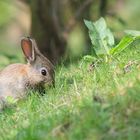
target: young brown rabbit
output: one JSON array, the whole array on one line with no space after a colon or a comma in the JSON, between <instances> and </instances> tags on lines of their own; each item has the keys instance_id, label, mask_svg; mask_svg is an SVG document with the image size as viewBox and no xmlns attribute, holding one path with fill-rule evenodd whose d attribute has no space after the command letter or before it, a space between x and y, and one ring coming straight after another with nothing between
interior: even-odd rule
<instances>
[{"instance_id":1,"label":"young brown rabbit","mask_svg":"<svg viewBox=\"0 0 140 140\"><path fill-rule=\"evenodd\" d=\"M48 85L54 83L54 67L50 61L44 56L42 54L39 50L35 41L35 40L28 37L25 37L21 39L21 47L26 58L28 62L27 64L12 64L8 66L0 72L0 100L4 100L9 96L15 99L18 99L26 96L27 92L30 88L36 88L40 86L43 86L46 82Z\"/></svg>"}]
</instances>

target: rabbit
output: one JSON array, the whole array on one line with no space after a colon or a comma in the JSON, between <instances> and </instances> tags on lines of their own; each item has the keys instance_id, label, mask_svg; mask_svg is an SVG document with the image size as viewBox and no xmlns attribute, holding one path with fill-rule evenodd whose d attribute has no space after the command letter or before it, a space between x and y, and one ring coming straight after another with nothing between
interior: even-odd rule
<instances>
[{"instance_id":1,"label":"rabbit","mask_svg":"<svg viewBox=\"0 0 140 140\"><path fill-rule=\"evenodd\" d=\"M30 88L31 89L35 89L38 87L42 87L46 84L50 85L53 84L54 84L54 67L52 63L40 52L38 48L35 40L29 37L25 37L21 39L21 47L24 55L27 60L27 64L22 64L18 63L9 65L1 71L0 72L0 100L4 100L8 97L10 96L11 97L14 99L20 99L26 96Z\"/></svg>"}]
</instances>

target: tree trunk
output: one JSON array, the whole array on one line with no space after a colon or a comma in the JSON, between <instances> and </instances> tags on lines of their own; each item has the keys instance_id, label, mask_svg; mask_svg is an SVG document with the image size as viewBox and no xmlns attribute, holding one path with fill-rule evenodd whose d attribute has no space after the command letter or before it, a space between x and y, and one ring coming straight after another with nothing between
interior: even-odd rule
<instances>
[{"instance_id":1,"label":"tree trunk","mask_svg":"<svg viewBox=\"0 0 140 140\"><path fill-rule=\"evenodd\" d=\"M54 64L59 62L64 55L66 48L67 44L67 40L69 32L74 28L77 22L77 21L81 20L82 23L83 21L84 15L88 15L86 14L89 13L91 4L94 0L87 0L77 1L77 6L74 2L76 1L60 0L30 0L30 4L31 8L32 16L31 35L36 39L40 50L48 59L54 63ZM71 10L71 15L69 15L69 18L65 18L67 15L64 13L69 13ZM66 5L66 1L67 3L67 8ZM67 21L64 20L67 19Z\"/></svg>"},{"instance_id":2,"label":"tree trunk","mask_svg":"<svg viewBox=\"0 0 140 140\"><path fill-rule=\"evenodd\" d=\"M32 18L31 35L36 39L41 52L46 56L54 63L56 63L59 59L60 61L60 57L64 55L65 51L66 44L66 40L60 35L62 33L58 33L55 23L54 18L55 15L52 16L54 7L53 2L53 0L36 0L34 1L32 0L31 3ZM55 1L56 3L58 2L56 1Z\"/></svg>"}]
</instances>

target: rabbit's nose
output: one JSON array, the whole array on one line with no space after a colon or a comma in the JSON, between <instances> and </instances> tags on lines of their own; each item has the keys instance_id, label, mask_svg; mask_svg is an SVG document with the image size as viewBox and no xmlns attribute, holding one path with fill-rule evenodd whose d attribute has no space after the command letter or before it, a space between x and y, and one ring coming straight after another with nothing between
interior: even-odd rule
<instances>
[{"instance_id":1,"label":"rabbit's nose","mask_svg":"<svg viewBox=\"0 0 140 140\"><path fill-rule=\"evenodd\" d=\"M31 39L31 37L29 36L26 37L29 39Z\"/></svg>"}]
</instances>

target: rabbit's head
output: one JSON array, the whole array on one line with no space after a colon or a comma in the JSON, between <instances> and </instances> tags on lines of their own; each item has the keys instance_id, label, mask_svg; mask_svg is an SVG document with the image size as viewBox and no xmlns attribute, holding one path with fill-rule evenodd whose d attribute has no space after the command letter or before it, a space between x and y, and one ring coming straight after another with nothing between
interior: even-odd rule
<instances>
[{"instance_id":1,"label":"rabbit's head","mask_svg":"<svg viewBox=\"0 0 140 140\"><path fill-rule=\"evenodd\" d=\"M24 54L28 62L28 73L29 81L29 85L34 85L32 86L36 85L43 84L47 83L48 85L53 84L54 84L54 67L50 61L40 52L38 48L35 40L28 37L25 37L21 39L21 46Z\"/></svg>"}]
</instances>

